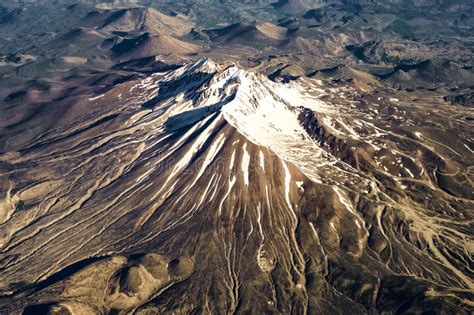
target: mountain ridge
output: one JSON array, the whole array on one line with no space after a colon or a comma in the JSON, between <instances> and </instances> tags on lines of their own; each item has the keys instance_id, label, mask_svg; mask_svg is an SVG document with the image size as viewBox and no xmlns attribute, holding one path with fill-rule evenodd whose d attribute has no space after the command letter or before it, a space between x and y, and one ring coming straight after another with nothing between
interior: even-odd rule
<instances>
[{"instance_id":1,"label":"mountain ridge","mask_svg":"<svg viewBox=\"0 0 474 315\"><path fill-rule=\"evenodd\" d=\"M460 196L454 196L444 190L449 173L437 174L437 169L447 169L447 153L435 152L428 132L409 133L409 126L394 128L373 120L373 116L384 115L362 105L351 107L353 100L321 100L323 96L355 92L331 87L315 79L300 78L287 84L273 82L263 75L233 66L224 66L203 58L170 71L150 74L121 84L102 94L92 95L71 106L54 130L21 154L5 154L0 157L2 164L9 165L7 197L3 202L0 220L5 228L1 240L3 275L1 308L15 313L25 305L32 311L66 309L72 312L191 312L234 312L256 310L260 312L333 311L362 313L392 311L405 307L407 311L439 308L451 312L467 310L473 284L463 262L467 257L462 248L468 244L468 227L461 222L447 222L449 203L457 208L457 214L470 218L468 206L469 191L457 190ZM419 156L409 152L414 143L422 143ZM418 198L420 191L428 191L429 200ZM395 104L388 107L399 115L404 113ZM392 247L394 242L405 242L408 246ZM424 161L430 156L435 169ZM447 243L453 252L441 251ZM444 210L435 215L431 212L438 207ZM28 274L17 272L27 266ZM76 290L79 284L88 290Z\"/></svg>"}]
</instances>

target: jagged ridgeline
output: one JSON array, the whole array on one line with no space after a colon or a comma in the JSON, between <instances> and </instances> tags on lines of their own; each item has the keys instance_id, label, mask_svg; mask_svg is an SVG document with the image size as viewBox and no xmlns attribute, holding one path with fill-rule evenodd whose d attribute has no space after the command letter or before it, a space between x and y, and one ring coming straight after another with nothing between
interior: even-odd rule
<instances>
[{"instance_id":1,"label":"jagged ridgeline","mask_svg":"<svg viewBox=\"0 0 474 315\"><path fill-rule=\"evenodd\" d=\"M7 314L87 314L290 313L294 314L432 312L467 314L472 311L472 222L473 192L467 186L470 148L462 145L469 128L461 121L446 123L448 115L435 113L429 118L448 128L442 133L425 124L427 111L409 112L395 100L354 101L358 91L351 86L332 87L317 78L298 78L287 84L272 82L266 76L231 66L222 66L204 58L172 70L148 75L117 84L104 93L76 99L51 131L32 139L23 148L0 155L2 198L0 202L1 307ZM401 123L386 124L395 118Z\"/></svg>"}]
</instances>

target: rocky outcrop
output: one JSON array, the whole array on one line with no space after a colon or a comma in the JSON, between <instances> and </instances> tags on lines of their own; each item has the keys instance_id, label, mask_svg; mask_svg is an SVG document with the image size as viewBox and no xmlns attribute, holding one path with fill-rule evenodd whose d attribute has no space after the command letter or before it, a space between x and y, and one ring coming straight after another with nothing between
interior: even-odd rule
<instances>
[{"instance_id":1,"label":"rocky outcrop","mask_svg":"<svg viewBox=\"0 0 474 315\"><path fill-rule=\"evenodd\" d=\"M458 105L466 107L474 107L474 93L465 93L467 94L463 94L444 96L443 99L447 102L448 102L453 105Z\"/></svg>"}]
</instances>

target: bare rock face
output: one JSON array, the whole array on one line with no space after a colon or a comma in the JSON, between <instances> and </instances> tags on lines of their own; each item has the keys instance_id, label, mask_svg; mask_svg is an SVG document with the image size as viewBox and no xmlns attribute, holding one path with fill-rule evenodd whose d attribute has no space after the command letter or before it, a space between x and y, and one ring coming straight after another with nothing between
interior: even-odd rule
<instances>
[{"instance_id":1,"label":"bare rock face","mask_svg":"<svg viewBox=\"0 0 474 315\"><path fill-rule=\"evenodd\" d=\"M384 43L380 41L375 40L364 43L360 45L349 45L345 47L353 53L355 57L368 63L372 63L377 64L385 62L400 61L396 59L399 56L391 56L390 51L386 48ZM407 57L406 52L402 53L396 52L401 56Z\"/></svg>"},{"instance_id":2,"label":"bare rock face","mask_svg":"<svg viewBox=\"0 0 474 315\"><path fill-rule=\"evenodd\" d=\"M423 109L406 111L412 105L402 100L363 97L350 85L334 87L314 78L295 79L286 84L277 83L260 74L202 59L173 70L151 74L119 84L102 94L79 98L59 118L54 130L32 139L25 146L1 155L0 193L1 309L10 314L38 314L285 313L380 313L438 311L463 314L472 311L473 290L472 273L467 264L472 263L472 191L457 188L469 183L469 148L459 144L473 131L460 120L447 125L445 112L431 113ZM427 116L434 124L426 124Z\"/></svg>"},{"instance_id":3,"label":"bare rock face","mask_svg":"<svg viewBox=\"0 0 474 315\"><path fill-rule=\"evenodd\" d=\"M468 94L451 95L443 97L443 99L447 102L451 103L453 105L459 105L467 107L474 107L474 93L466 93Z\"/></svg>"}]
</instances>

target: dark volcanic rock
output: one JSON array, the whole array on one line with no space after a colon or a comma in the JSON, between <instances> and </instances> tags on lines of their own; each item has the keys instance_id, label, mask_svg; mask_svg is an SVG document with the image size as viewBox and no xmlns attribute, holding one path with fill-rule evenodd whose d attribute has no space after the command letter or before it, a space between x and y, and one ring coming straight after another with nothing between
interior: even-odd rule
<instances>
[{"instance_id":1,"label":"dark volcanic rock","mask_svg":"<svg viewBox=\"0 0 474 315\"><path fill-rule=\"evenodd\" d=\"M459 105L467 107L474 107L474 93L470 92L472 93L470 93L455 95L444 96L443 99L447 102L451 103L453 105Z\"/></svg>"},{"instance_id":2,"label":"dark volcanic rock","mask_svg":"<svg viewBox=\"0 0 474 315\"><path fill-rule=\"evenodd\" d=\"M0 24L13 23L17 17L18 17L21 15L22 11L21 9L10 9L6 7L0 6Z\"/></svg>"},{"instance_id":3,"label":"dark volcanic rock","mask_svg":"<svg viewBox=\"0 0 474 315\"><path fill-rule=\"evenodd\" d=\"M394 60L387 55L384 48L381 44L381 41L377 40L372 40L374 41L369 41L364 43L360 45L347 45L346 48L349 51L354 54L355 57L365 62L370 63L376 63L393 62Z\"/></svg>"}]
</instances>

